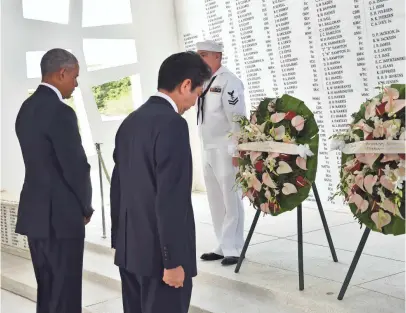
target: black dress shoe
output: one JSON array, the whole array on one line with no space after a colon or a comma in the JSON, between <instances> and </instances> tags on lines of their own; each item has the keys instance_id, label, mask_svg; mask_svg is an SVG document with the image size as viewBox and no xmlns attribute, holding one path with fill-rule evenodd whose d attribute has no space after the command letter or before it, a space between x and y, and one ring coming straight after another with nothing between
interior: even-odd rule
<instances>
[{"instance_id":1,"label":"black dress shoe","mask_svg":"<svg viewBox=\"0 0 406 313\"><path fill-rule=\"evenodd\" d=\"M226 257L222 260L221 264L224 265L233 265L238 263L239 257L231 256L227 257Z\"/></svg>"},{"instance_id":2,"label":"black dress shoe","mask_svg":"<svg viewBox=\"0 0 406 313\"><path fill-rule=\"evenodd\" d=\"M224 256L214 253L204 253L201 257L202 260L207 261L213 261L220 260L224 258Z\"/></svg>"}]
</instances>

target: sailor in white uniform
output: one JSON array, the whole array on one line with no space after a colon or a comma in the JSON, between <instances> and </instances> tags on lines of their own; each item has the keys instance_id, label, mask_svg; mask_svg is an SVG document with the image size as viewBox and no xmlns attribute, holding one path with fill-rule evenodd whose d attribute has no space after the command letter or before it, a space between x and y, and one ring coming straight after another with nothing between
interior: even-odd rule
<instances>
[{"instance_id":1,"label":"sailor in white uniform","mask_svg":"<svg viewBox=\"0 0 406 313\"><path fill-rule=\"evenodd\" d=\"M239 131L239 125L234 121L237 115L246 115L244 96L244 86L240 79L221 64L222 58L222 45L212 41L197 42L197 51L210 67L213 74L212 79L204 85L203 92L198 101L197 109L199 132L202 144L204 177L213 224L218 243L213 252L203 254L200 258L207 261L222 260L222 265L232 265L237 263L244 243L244 210L241 195L241 191L237 189L235 180L238 167L238 159L237 142L229 134Z\"/></svg>"}]
</instances>

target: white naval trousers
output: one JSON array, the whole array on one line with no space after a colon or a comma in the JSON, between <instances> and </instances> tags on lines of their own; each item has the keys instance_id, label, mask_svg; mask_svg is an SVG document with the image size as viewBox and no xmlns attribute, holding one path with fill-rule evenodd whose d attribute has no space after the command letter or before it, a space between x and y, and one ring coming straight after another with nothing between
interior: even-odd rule
<instances>
[{"instance_id":1,"label":"white naval trousers","mask_svg":"<svg viewBox=\"0 0 406 313\"><path fill-rule=\"evenodd\" d=\"M244 209L241 195L241 189L236 187L235 177L238 169L232 165L232 158L228 153L227 147L223 148L203 149L203 166L204 176L210 210L215 233L218 243L218 245L213 252L224 256L239 256L244 244Z\"/></svg>"}]
</instances>

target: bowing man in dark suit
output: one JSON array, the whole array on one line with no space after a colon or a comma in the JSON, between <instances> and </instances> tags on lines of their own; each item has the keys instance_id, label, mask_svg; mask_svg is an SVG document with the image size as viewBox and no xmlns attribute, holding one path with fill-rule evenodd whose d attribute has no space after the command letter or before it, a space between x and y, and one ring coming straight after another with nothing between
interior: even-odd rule
<instances>
[{"instance_id":1,"label":"bowing man in dark suit","mask_svg":"<svg viewBox=\"0 0 406 313\"><path fill-rule=\"evenodd\" d=\"M192 52L183 52L171 56L164 61L159 71L158 82L158 93L125 119L117 132L114 156L115 164L112 177L111 195L112 247L116 249L115 262L121 273L124 313L188 313L192 288L192 277L197 275L196 260L195 225L191 199L192 179L192 160L187 121L180 116L195 104L202 90L203 83L211 77L211 72L200 56Z\"/></svg>"},{"instance_id":2,"label":"bowing man in dark suit","mask_svg":"<svg viewBox=\"0 0 406 313\"><path fill-rule=\"evenodd\" d=\"M45 54L41 61L42 82L38 88L22 105L18 114L15 126L25 165L25 178L20 197L16 233L27 236L37 283L37 313L80 313L82 309L82 275L85 226L90 220L93 210L91 206L92 192L90 177L90 168L81 141L75 112L62 101L69 98L77 85L79 70L78 62L75 56L69 52L61 49L52 49Z\"/></svg>"}]
</instances>

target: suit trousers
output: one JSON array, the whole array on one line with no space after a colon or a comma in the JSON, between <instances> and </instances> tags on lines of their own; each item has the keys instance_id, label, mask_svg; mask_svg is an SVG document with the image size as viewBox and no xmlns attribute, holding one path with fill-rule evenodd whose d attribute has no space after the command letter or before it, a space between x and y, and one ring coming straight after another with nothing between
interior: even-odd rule
<instances>
[{"instance_id":1,"label":"suit trousers","mask_svg":"<svg viewBox=\"0 0 406 313\"><path fill-rule=\"evenodd\" d=\"M208 149L204 150L203 163L204 177L214 230L219 245L213 252L226 256L239 256L244 244L244 210L241 190L236 187L236 179L237 168L232 165L232 158L228 153L228 149Z\"/></svg>"},{"instance_id":2,"label":"suit trousers","mask_svg":"<svg viewBox=\"0 0 406 313\"><path fill-rule=\"evenodd\" d=\"M83 266L84 238L72 239L57 239L52 237L47 239L36 239L28 238L28 241L37 284L37 313L82 313L82 276Z\"/></svg>"},{"instance_id":3,"label":"suit trousers","mask_svg":"<svg viewBox=\"0 0 406 313\"><path fill-rule=\"evenodd\" d=\"M122 293L124 313L188 313L192 290L192 278L185 278L184 286L181 288L176 288L166 285L162 280L162 278L141 276L132 273L121 267L119 267L122 284Z\"/></svg>"}]
</instances>

